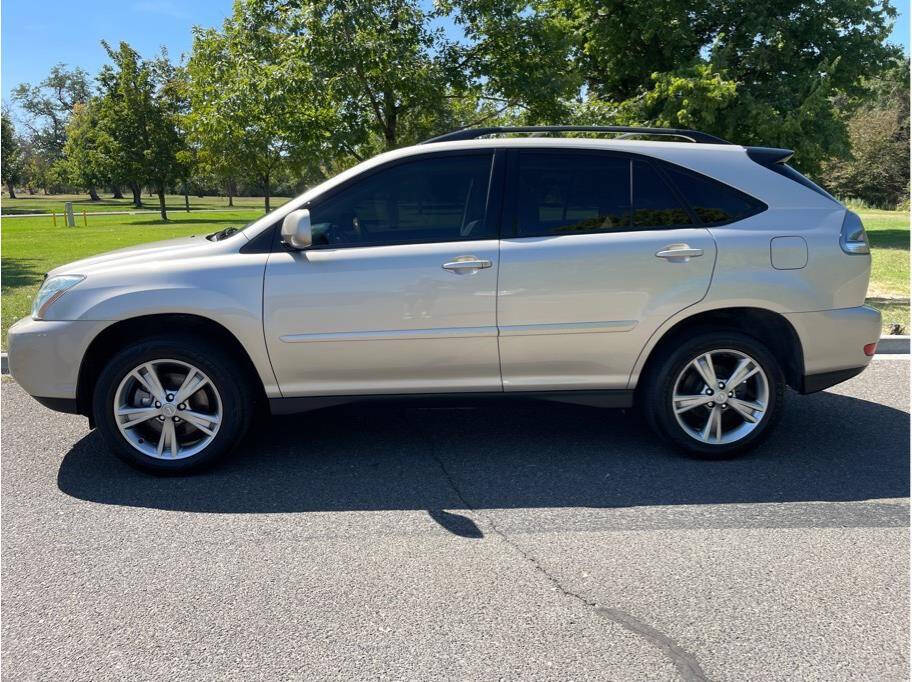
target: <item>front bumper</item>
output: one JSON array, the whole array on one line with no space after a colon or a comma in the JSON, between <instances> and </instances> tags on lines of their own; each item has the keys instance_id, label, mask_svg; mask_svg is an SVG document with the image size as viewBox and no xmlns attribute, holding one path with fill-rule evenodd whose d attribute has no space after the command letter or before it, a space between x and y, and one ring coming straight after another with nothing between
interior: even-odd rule
<instances>
[{"instance_id":1,"label":"front bumper","mask_svg":"<svg viewBox=\"0 0 912 682\"><path fill-rule=\"evenodd\" d=\"M803 385L798 389L803 393L815 392L849 379L864 370L871 360L871 356L865 355L864 346L878 341L881 330L881 316L879 311L867 306L852 308L800 313L790 313L785 315L795 329L801 342L804 366Z\"/></svg>"},{"instance_id":2,"label":"front bumper","mask_svg":"<svg viewBox=\"0 0 912 682\"><path fill-rule=\"evenodd\" d=\"M72 405L69 401L75 401L80 367L87 347L100 331L111 323L106 321L46 321L27 318L19 321L10 328L8 338L8 360L10 374L24 390L50 407Z\"/></svg>"}]
</instances>

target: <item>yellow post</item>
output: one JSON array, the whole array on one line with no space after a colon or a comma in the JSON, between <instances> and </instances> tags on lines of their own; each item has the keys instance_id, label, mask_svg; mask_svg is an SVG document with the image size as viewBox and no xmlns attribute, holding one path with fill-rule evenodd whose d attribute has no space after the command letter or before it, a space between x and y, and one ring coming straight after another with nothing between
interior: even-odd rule
<instances>
[{"instance_id":1,"label":"yellow post","mask_svg":"<svg viewBox=\"0 0 912 682\"><path fill-rule=\"evenodd\" d=\"M56 229L57 224L56 221L56 213L52 211L53 225Z\"/></svg>"},{"instance_id":2,"label":"yellow post","mask_svg":"<svg viewBox=\"0 0 912 682\"><path fill-rule=\"evenodd\" d=\"M87 216L86 209L83 209L83 215L84 223L84 227L87 227Z\"/></svg>"}]
</instances>

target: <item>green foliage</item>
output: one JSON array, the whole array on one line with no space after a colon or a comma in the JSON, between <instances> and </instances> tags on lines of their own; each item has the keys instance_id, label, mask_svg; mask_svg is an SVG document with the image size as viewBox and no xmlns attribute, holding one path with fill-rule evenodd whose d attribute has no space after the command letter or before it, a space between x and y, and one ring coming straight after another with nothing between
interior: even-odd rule
<instances>
[{"instance_id":1,"label":"green foliage","mask_svg":"<svg viewBox=\"0 0 912 682\"><path fill-rule=\"evenodd\" d=\"M839 196L857 200L868 206L893 208L909 201L909 159L910 141L909 118L909 59L899 61L881 77L868 82L869 98L849 117L848 128L851 151L847 158L834 158L825 162L821 178L826 187Z\"/></svg>"},{"instance_id":2,"label":"green foliage","mask_svg":"<svg viewBox=\"0 0 912 682\"><path fill-rule=\"evenodd\" d=\"M302 165L319 156L320 140L332 128L326 125L319 107L314 105L313 81L303 72L308 66L292 59L292 35L276 29L277 14L259 3L237 2L233 14L225 23L222 31L211 29L195 29L193 53L187 65L189 110L183 120L193 146L198 150L201 165L226 179L243 172L263 184L267 211L272 181L285 167Z\"/></svg>"},{"instance_id":3,"label":"green foliage","mask_svg":"<svg viewBox=\"0 0 912 682\"><path fill-rule=\"evenodd\" d=\"M159 195L162 219L168 219L163 198L167 185L181 174L176 156L183 146L176 125L177 112L167 86L174 72L164 53L154 60L145 60L124 41L116 51L103 42L112 64L104 66L98 78L101 96L97 108L98 139L114 168L119 168L125 177L154 188Z\"/></svg>"},{"instance_id":4,"label":"green foliage","mask_svg":"<svg viewBox=\"0 0 912 682\"><path fill-rule=\"evenodd\" d=\"M91 94L87 72L80 68L69 69L63 64L56 64L47 77L37 85L21 84L12 89L11 98L26 115L26 126L32 134L32 143L38 153L46 157L51 164L63 156L66 139L66 127L71 113L77 104L86 102Z\"/></svg>"},{"instance_id":5,"label":"green foliage","mask_svg":"<svg viewBox=\"0 0 912 682\"><path fill-rule=\"evenodd\" d=\"M796 148L795 162L803 171L816 172L825 158L847 153L846 127L833 103L836 96L857 102L864 92L863 76L882 71L899 52L884 42L897 12L888 3L871 0L835 0L827 3L796 0L714 0L659 2L652 0L559 0L556 11L571 23L578 48L578 65L587 86L588 101L577 114L581 120L592 112L601 119L616 114L626 122L657 125L692 125L738 143Z\"/></svg>"},{"instance_id":6,"label":"green foliage","mask_svg":"<svg viewBox=\"0 0 912 682\"><path fill-rule=\"evenodd\" d=\"M24 165L21 146L17 137L11 120L7 112L3 111L0 115L0 160L0 172L2 172L2 183L8 186L10 196L14 197L14 186L22 180Z\"/></svg>"},{"instance_id":7,"label":"green foliage","mask_svg":"<svg viewBox=\"0 0 912 682\"><path fill-rule=\"evenodd\" d=\"M100 114L101 102L95 98L85 103L76 104L67 127L67 139L64 149L65 157L60 168L71 183L81 187L98 187L113 182L115 178L120 179L120 169L116 162L116 155L111 153L115 143L102 125Z\"/></svg>"},{"instance_id":8,"label":"green foliage","mask_svg":"<svg viewBox=\"0 0 912 682\"><path fill-rule=\"evenodd\" d=\"M219 29L195 28L193 51L185 68L172 65L165 55L146 61L124 43L115 51L105 44L112 62L100 72L98 100L91 100L85 72L57 65L40 85L20 85L12 95L26 114L30 134L23 144L26 174L44 187L72 183L87 187L129 184L138 205L142 184L163 193L167 187L225 188L233 195L243 185L269 198L276 186L285 191L326 178L374 154L465 126L550 123L600 123L697 128L741 144L795 148L794 165L813 176L824 175L839 192L873 203L896 201L909 163L899 160L908 144L908 102L895 95L897 49L885 43L896 13L887 0L442 0L432 6L425 0L236 0L232 14ZM445 16L464 32L462 39L450 39L439 23Z\"/></svg>"}]
</instances>

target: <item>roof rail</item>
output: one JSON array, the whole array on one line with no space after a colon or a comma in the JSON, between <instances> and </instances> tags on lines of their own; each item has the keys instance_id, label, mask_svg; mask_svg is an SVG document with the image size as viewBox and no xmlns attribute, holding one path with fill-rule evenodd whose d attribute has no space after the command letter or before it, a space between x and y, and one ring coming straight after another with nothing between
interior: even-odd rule
<instances>
[{"instance_id":1,"label":"roof rail","mask_svg":"<svg viewBox=\"0 0 912 682\"><path fill-rule=\"evenodd\" d=\"M679 137L695 143L720 144L731 144L730 142L712 135L698 131L686 129L619 126L589 126L556 125L552 126L487 127L462 129L426 140L420 144L476 139L484 136L513 133L541 133L574 132L621 133L621 137L630 137L639 135Z\"/></svg>"}]
</instances>

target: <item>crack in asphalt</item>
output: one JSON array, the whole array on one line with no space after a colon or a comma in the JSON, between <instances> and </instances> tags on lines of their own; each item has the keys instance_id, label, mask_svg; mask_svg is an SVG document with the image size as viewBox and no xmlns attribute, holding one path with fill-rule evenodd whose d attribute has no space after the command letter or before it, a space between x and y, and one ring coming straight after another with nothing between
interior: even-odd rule
<instances>
[{"instance_id":1,"label":"crack in asphalt","mask_svg":"<svg viewBox=\"0 0 912 682\"><path fill-rule=\"evenodd\" d=\"M542 575L563 595L573 599L594 610L596 614L617 624L629 631L640 636L659 649L671 659L682 679L688 682L710 682L694 656L690 654L678 645L673 639L621 609L604 607L567 588L535 558L505 533L499 529L493 519L479 511L465 496L438 453L434 439L428 434L424 434L430 446L430 456L434 459L447 482L465 508L484 519L488 526L499 538L513 549L537 571Z\"/></svg>"}]
</instances>

